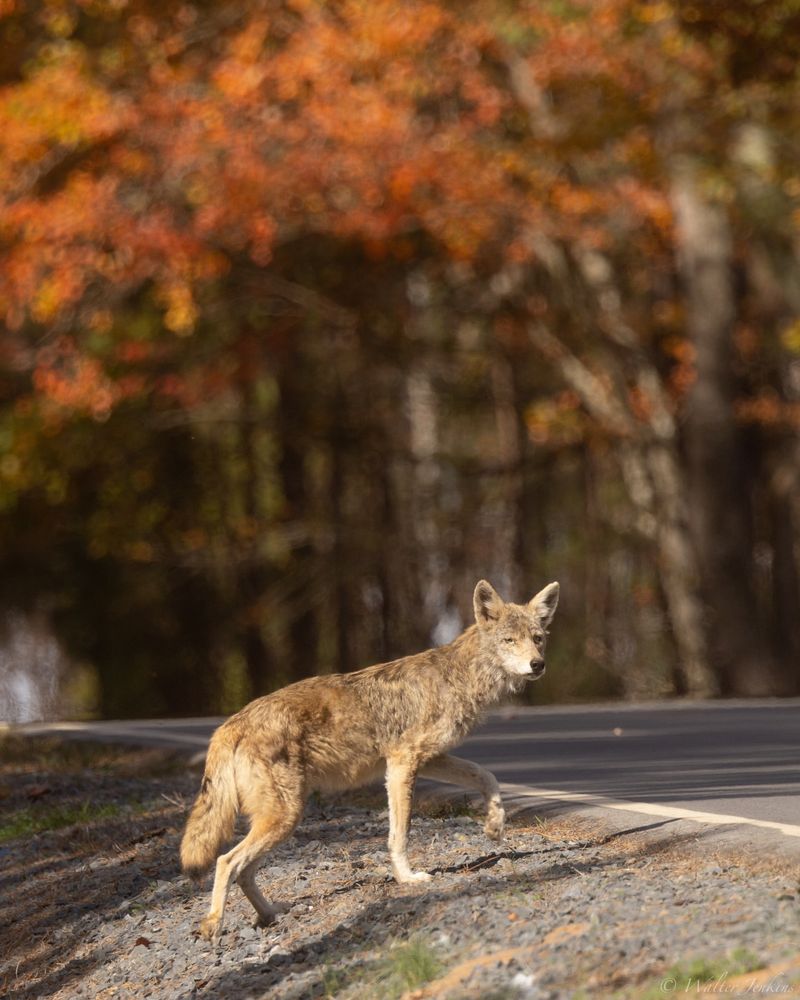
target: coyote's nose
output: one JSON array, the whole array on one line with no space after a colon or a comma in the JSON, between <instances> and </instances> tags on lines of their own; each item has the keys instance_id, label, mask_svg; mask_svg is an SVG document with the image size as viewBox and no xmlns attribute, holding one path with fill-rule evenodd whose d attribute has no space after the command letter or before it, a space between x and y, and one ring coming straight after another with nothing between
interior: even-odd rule
<instances>
[{"instance_id":1,"label":"coyote's nose","mask_svg":"<svg viewBox=\"0 0 800 1000\"><path fill-rule=\"evenodd\" d=\"M530 661L531 670L534 677L540 677L545 671L545 661L542 659L535 659Z\"/></svg>"}]
</instances>

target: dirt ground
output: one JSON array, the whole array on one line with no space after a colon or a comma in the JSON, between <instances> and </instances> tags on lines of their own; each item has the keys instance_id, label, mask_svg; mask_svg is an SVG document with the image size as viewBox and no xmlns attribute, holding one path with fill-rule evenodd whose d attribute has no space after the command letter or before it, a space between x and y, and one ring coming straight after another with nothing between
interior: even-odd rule
<instances>
[{"instance_id":1,"label":"dirt ground","mask_svg":"<svg viewBox=\"0 0 800 1000\"><path fill-rule=\"evenodd\" d=\"M8 998L126 997L381 998L417 997L644 998L691 992L800 996L800 890L797 867L757 849L712 846L701 831L676 835L667 823L640 823L611 832L578 815L540 819L528 812L512 817L506 840L499 848L483 836L479 811L463 796L422 798L415 811L411 839L411 863L435 873L429 885L398 886L390 877L385 846L387 819L380 789L341 798L312 800L297 834L268 858L258 878L267 895L286 905L286 914L265 931L251 927L249 903L233 888L222 941L217 949L197 937L195 928L208 903L210 879L199 889L178 871L177 848L186 812L198 785L199 773L179 754L88 744L6 738L0 750L0 989Z\"/></svg>"}]
</instances>

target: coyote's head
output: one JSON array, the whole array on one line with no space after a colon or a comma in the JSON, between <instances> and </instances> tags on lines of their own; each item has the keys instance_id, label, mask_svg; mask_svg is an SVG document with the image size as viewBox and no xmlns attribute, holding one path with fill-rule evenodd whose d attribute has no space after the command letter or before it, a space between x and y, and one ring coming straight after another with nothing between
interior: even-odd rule
<instances>
[{"instance_id":1,"label":"coyote's head","mask_svg":"<svg viewBox=\"0 0 800 1000\"><path fill-rule=\"evenodd\" d=\"M556 609L559 595L559 584L555 582L548 585L526 604L522 605L504 602L491 585L482 579L476 586L474 593L474 610L477 624L500 664L509 674L534 680L542 676L545 671L545 651L547 631Z\"/></svg>"}]
</instances>

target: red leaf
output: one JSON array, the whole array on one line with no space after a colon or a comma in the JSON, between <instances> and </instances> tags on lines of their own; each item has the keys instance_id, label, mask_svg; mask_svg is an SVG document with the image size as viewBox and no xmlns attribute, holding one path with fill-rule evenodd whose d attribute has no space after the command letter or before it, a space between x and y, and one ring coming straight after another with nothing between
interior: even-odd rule
<instances>
[{"instance_id":1,"label":"red leaf","mask_svg":"<svg viewBox=\"0 0 800 1000\"><path fill-rule=\"evenodd\" d=\"M43 784L28 785L24 789L26 797L32 801L38 799L52 791L51 787Z\"/></svg>"}]
</instances>

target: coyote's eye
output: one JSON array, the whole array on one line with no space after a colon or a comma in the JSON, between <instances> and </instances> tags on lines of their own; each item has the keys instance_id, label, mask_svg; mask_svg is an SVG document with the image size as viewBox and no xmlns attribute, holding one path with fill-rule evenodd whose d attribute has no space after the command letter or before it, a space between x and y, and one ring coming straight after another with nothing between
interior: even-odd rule
<instances>
[{"instance_id":1,"label":"coyote's eye","mask_svg":"<svg viewBox=\"0 0 800 1000\"><path fill-rule=\"evenodd\" d=\"M540 632L536 632L534 635L534 640L537 644L542 642L544 638L544 635Z\"/></svg>"},{"instance_id":2,"label":"coyote's eye","mask_svg":"<svg viewBox=\"0 0 800 1000\"><path fill-rule=\"evenodd\" d=\"M507 643L512 643L516 640L513 637L509 636L505 636L504 638L503 636L503 641Z\"/></svg>"}]
</instances>

